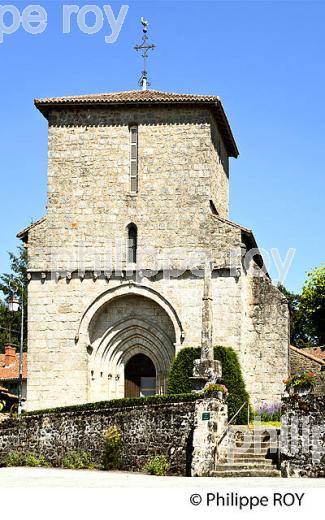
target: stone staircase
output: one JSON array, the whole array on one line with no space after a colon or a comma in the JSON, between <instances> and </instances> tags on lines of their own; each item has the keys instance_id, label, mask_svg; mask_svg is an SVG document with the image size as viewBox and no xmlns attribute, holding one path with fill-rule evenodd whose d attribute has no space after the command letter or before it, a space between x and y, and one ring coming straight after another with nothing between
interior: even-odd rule
<instances>
[{"instance_id":1,"label":"stone staircase","mask_svg":"<svg viewBox=\"0 0 325 520\"><path fill-rule=\"evenodd\" d=\"M277 441L277 430L274 428L271 436L264 428L257 428L253 430L249 430L247 426L233 426L229 428L229 438L231 448L227 450L227 456L225 461L216 464L216 467L210 476L219 477L281 477L280 471L277 468L277 452L278 448ZM247 432L249 432L251 436L250 442L243 445L243 441Z\"/></svg>"}]
</instances>

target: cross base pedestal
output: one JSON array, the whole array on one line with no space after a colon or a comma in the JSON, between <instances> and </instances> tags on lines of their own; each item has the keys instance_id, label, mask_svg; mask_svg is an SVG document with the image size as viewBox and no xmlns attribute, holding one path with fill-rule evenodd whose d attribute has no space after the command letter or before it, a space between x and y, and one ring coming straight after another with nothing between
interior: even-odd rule
<instances>
[{"instance_id":1,"label":"cross base pedestal","mask_svg":"<svg viewBox=\"0 0 325 520\"><path fill-rule=\"evenodd\" d=\"M216 360L204 360L198 359L194 361L193 375L190 379L192 384L192 388L194 392L199 392L203 390L207 382L215 382L222 377L222 370L221 363Z\"/></svg>"}]
</instances>

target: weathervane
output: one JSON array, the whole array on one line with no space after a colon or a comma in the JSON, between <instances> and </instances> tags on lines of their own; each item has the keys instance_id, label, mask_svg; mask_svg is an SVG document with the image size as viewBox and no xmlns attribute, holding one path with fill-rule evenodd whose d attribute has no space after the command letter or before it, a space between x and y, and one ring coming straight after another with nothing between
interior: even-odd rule
<instances>
[{"instance_id":1,"label":"weathervane","mask_svg":"<svg viewBox=\"0 0 325 520\"><path fill-rule=\"evenodd\" d=\"M142 17L141 22L143 26L143 34L142 41L141 45L137 45L133 48L137 51L143 50L142 56L144 60L144 67L139 81L139 85L142 86L142 90L146 90L150 84L148 80L147 67L148 52L156 47L155 44L148 45L148 37L147 35L149 22Z\"/></svg>"}]
</instances>

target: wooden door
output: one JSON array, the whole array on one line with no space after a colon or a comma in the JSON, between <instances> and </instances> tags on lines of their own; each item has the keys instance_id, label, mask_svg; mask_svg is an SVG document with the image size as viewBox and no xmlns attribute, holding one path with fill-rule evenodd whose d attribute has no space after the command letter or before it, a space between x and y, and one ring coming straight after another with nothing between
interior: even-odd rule
<instances>
[{"instance_id":1,"label":"wooden door","mask_svg":"<svg viewBox=\"0 0 325 520\"><path fill-rule=\"evenodd\" d=\"M125 376L125 397L129 397L130 398L135 397L139 397L140 395L140 377L137 378L129 376Z\"/></svg>"},{"instance_id":2,"label":"wooden door","mask_svg":"<svg viewBox=\"0 0 325 520\"><path fill-rule=\"evenodd\" d=\"M131 358L126 365L125 370L125 397L139 397L141 394L141 381L143 388L143 395L152 395L153 391L152 392L151 386L153 385L152 380L156 378L156 371L153 363L149 357L143 354L137 354ZM150 388L146 389L146 384L148 381L151 382Z\"/></svg>"}]
</instances>

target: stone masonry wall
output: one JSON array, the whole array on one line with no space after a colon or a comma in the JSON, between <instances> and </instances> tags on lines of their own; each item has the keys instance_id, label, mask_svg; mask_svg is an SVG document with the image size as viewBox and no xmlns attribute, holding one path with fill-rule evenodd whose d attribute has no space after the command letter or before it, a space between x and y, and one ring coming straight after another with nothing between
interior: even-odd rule
<instances>
[{"instance_id":1,"label":"stone masonry wall","mask_svg":"<svg viewBox=\"0 0 325 520\"><path fill-rule=\"evenodd\" d=\"M221 217L228 218L228 175L223 166L211 134L216 133L221 141L210 111L204 108L111 108L107 109L71 110L56 110L49 114L48 193L48 216L42 225L43 235L38 237L37 243L31 240L30 269L37 270L67 269L67 263L71 263L71 270L83 259L85 268L93 268L103 256L107 259L109 250L115 261L123 252L127 236L126 227L133 221L138 227L138 252L143 268L167 256L184 264L192 250L196 252L210 246L209 228L207 224L210 214L210 199L214 201ZM139 189L136 195L130 193L130 141L129 124L138 123L139 140L138 153L139 175ZM219 153L224 155L223 144Z\"/></svg>"},{"instance_id":2,"label":"stone masonry wall","mask_svg":"<svg viewBox=\"0 0 325 520\"><path fill-rule=\"evenodd\" d=\"M256 265L252 262L246 276L242 276L242 287L241 296L242 300L241 341L240 361L246 384L255 407L263 403L280 403L284 388L283 380L288 376L289 318L288 304L284 296L277 288L273 286L271 280L265 276L258 275Z\"/></svg>"},{"instance_id":3,"label":"stone masonry wall","mask_svg":"<svg viewBox=\"0 0 325 520\"><path fill-rule=\"evenodd\" d=\"M138 406L40 415L23 416L19 419L8 419L0 423L0 465L4 463L7 454L11 451L29 451L43 456L54 465L58 466L66 453L71 450L85 450L91 453L93 459L98 465L102 464L104 449L103 433L111 426L116 425L121 429L123 438L122 458L124 469L139 471L150 458L158 454L166 454L170 460L172 472L184 475L189 474L190 470L192 451L192 439L195 411L195 401L176 403Z\"/></svg>"},{"instance_id":4,"label":"stone masonry wall","mask_svg":"<svg viewBox=\"0 0 325 520\"><path fill-rule=\"evenodd\" d=\"M312 394L301 396L295 394L292 396L287 396L282 399L281 434L281 471L283 477L325 477L325 395L318 395Z\"/></svg>"},{"instance_id":5,"label":"stone masonry wall","mask_svg":"<svg viewBox=\"0 0 325 520\"><path fill-rule=\"evenodd\" d=\"M90 390L91 379L98 379L103 374L95 373L90 377L90 357L86 345L75 341L83 314L90 304L108 289L128 284L127 280L97 278L95 282L90 275L82 280L75 276L69 281L65 279L42 281L40 277L31 281L29 285L29 354L28 365L29 373L27 403L29 410L73 404L80 404L93 400L124 397L123 369L112 373L112 378L108 382L106 371L112 369L104 368L103 378L104 388L100 396L93 399ZM249 301L244 295L246 280L244 275L238 278L220 272L215 272L212 280L213 296L213 344L233 347L238 354L248 391L254 404L258 405L263 400L267 402L279 401L283 388L283 380L287 375L287 339L286 306L278 300L280 293L273 294L274 289L269 282L265 282L263 297ZM175 347L175 355L180 348L200 345L203 280L192 275L183 276L175 279L146 280L142 286L158 293L174 308L182 324L183 334L182 341L178 330ZM266 293L270 293L269 311L261 318L259 309L266 305ZM152 323L159 318L156 305L152 305ZM167 331L165 320L161 319L160 327Z\"/></svg>"}]
</instances>

